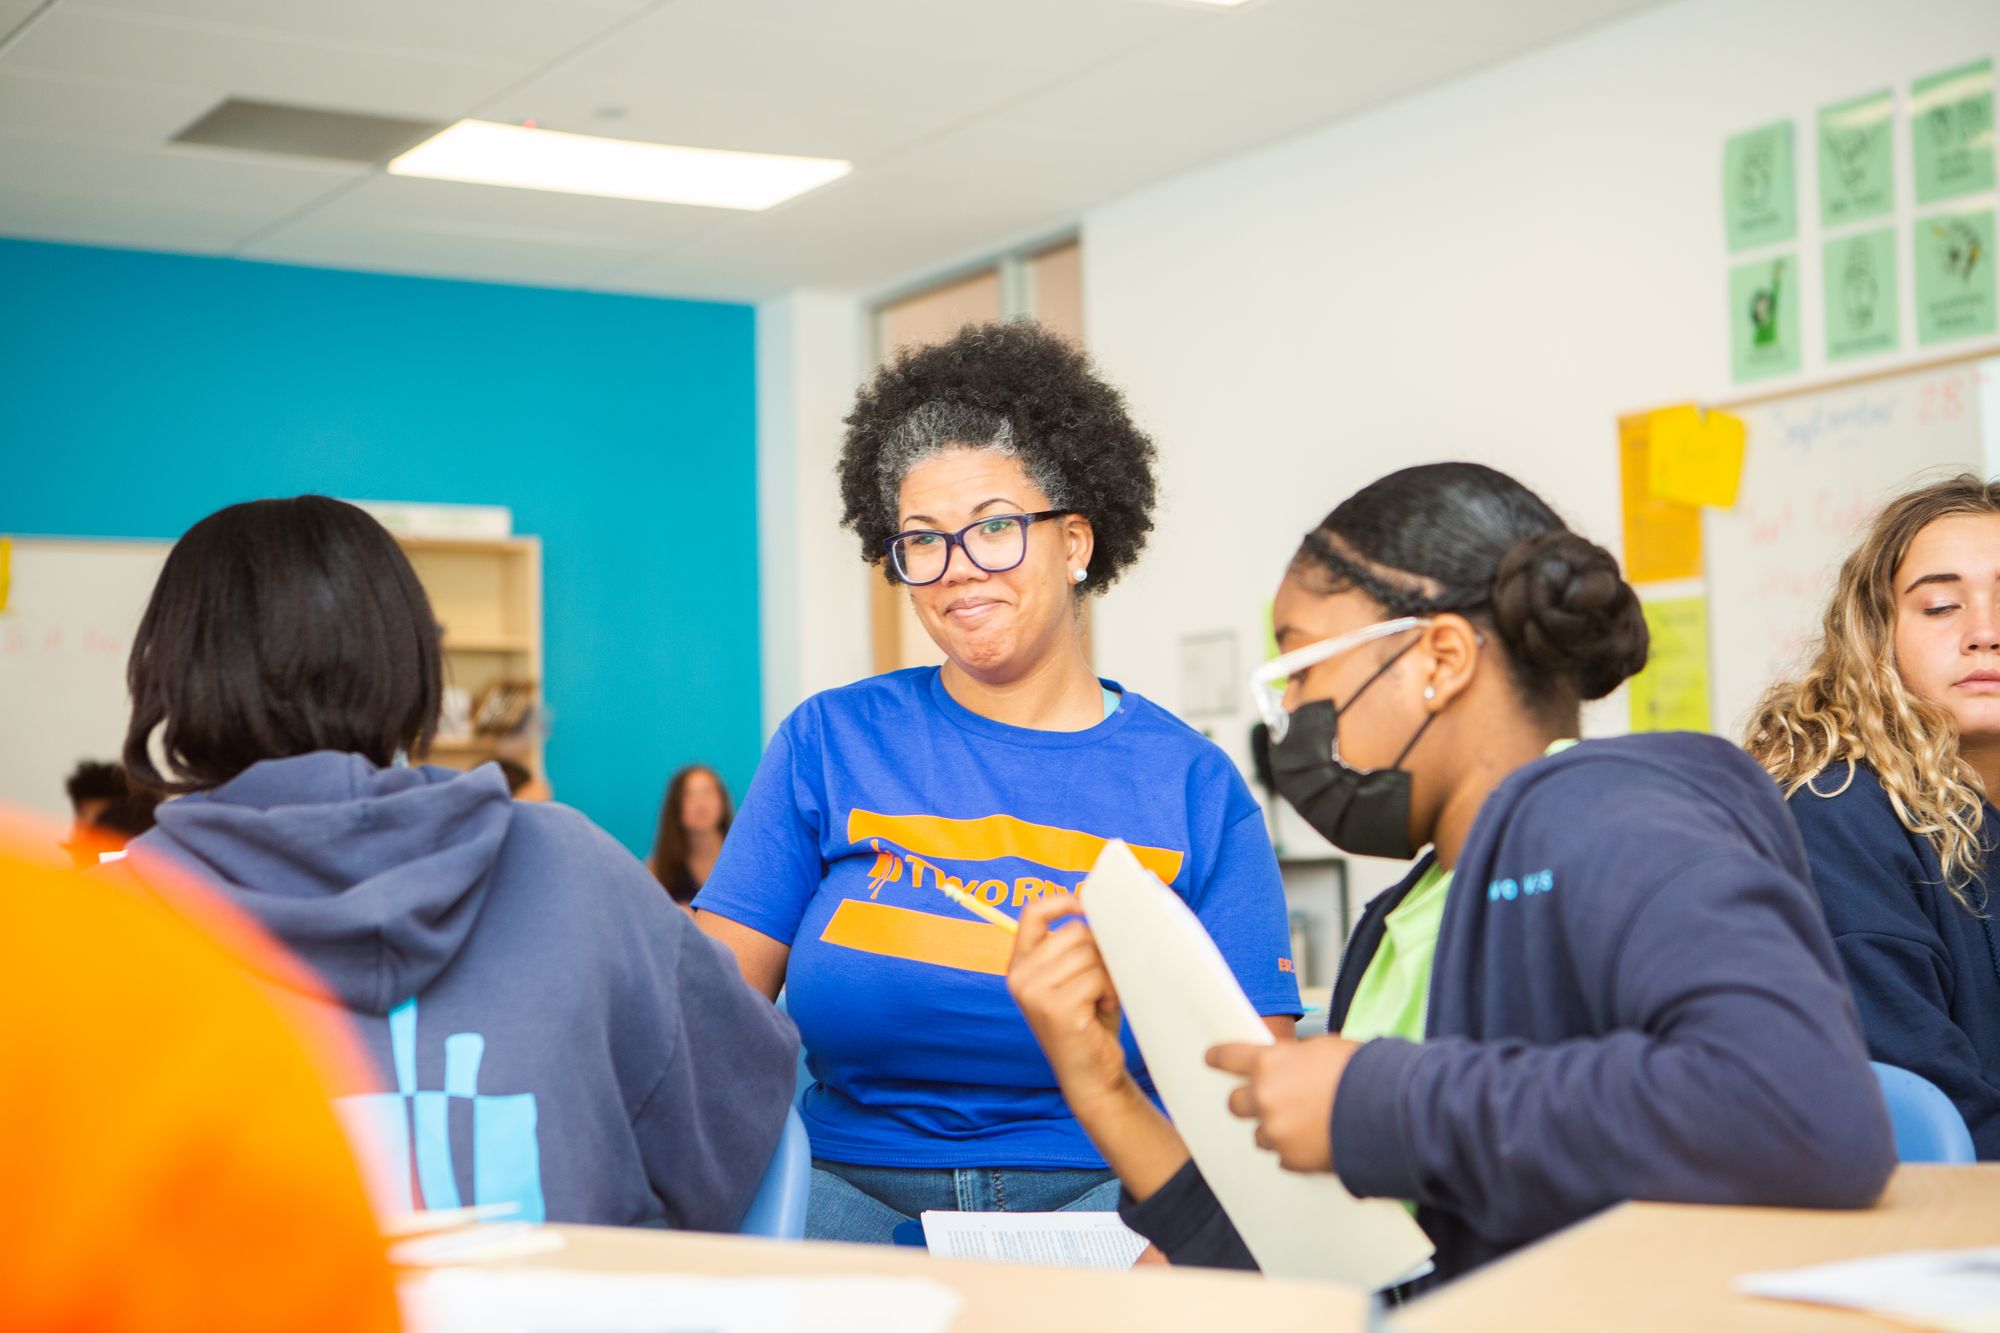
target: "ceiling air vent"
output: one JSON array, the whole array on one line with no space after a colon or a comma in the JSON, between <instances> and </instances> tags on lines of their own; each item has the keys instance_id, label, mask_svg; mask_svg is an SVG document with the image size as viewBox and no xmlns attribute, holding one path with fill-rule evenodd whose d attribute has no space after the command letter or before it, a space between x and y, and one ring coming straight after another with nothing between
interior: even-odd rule
<instances>
[{"instance_id":1,"label":"ceiling air vent","mask_svg":"<svg viewBox=\"0 0 2000 1333\"><path fill-rule=\"evenodd\" d=\"M441 131L445 124L233 98L224 100L172 138L171 142L214 146L272 154L328 159L366 165L380 164Z\"/></svg>"}]
</instances>

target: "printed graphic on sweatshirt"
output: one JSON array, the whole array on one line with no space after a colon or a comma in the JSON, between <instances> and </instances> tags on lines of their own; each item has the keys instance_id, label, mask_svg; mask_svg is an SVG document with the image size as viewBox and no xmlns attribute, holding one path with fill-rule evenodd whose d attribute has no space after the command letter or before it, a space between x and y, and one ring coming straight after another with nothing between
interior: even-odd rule
<instances>
[{"instance_id":1,"label":"printed graphic on sweatshirt","mask_svg":"<svg viewBox=\"0 0 2000 1333\"><path fill-rule=\"evenodd\" d=\"M444 1038L445 1072L443 1090L417 1089L417 1001L412 997L388 1015L397 1091L338 1098L337 1108L359 1138L384 1154L390 1167L391 1205L405 1211L463 1207L452 1153L450 1127L453 1099L470 1104L472 1136L470 1177L475 1205L514 1204L509 1220L540 1222L546 1218L537 1133L537 1102L533 1093L490 1095L476 1091L486 1040L479 1033L456 1033Z\"/></svg>"},{"instance_id":2,"label":"printed graphic on sweatshirt","mask_svg":"<svg viewBox=\"0 0 2000 1333\"><path fill-rule=\"evenodd\" d=\"M855 808L848 819L848 840L875 851L866 897L843 900L822 933L821 941L841 947L965 971L1004 976L1012 949L1012 937L1000 927L967 915L935 888L945 883L1015 917L1027 903L1050 893L1074 893L1110 839L1081 831L1034 823L998 814L968 820L922 815L885 815ZM1182 868L1183 852L1132 844L1133 855L1163 882L1171 884ZM1049 874L998 877L981 871L1005 860L1027 862Z\"/></svg>"},{"instance_id":3,"label":"printed graphic on sweatshirt","mask_svg":"<svg viewBox=\"0 0 2000 1333\"><path fill-rule=\"evenodd\" d=\"M1546 869L1515 878L1507 877L1496 879L1488 885L1488 902L1513 902L1520 898L1528 898L1552 892L1555 887L1555 878L1552 870Z\"/></svg>"}]
</instances>

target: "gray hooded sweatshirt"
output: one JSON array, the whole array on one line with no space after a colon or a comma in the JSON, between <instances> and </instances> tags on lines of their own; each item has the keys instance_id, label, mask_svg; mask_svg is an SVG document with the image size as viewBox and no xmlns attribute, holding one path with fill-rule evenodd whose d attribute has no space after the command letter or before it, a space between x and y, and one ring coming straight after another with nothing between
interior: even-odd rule
<instances>
[{"instance_id":1,"label":"gray hooded sweatshirt","mask_svg":"<svg viewBox=\"0 0 2000 1333\"><path fill-rule=\"evenodd\" d=\"M220 788L167 802L125 866L143 883L149 855L165 855L191 868L315 969L350 1017L383 1075L380 1087L340 1098L341 1113L386 1151L401 1205L423 1208L510 1202L524 1219L730 1231L740 1222L778 1142L794 1087L797 1035L789 1020L745 985L732 955L702 934L628 852L572 808L512 802L498 769L379 768L359 755L325 752L259 763Z\"/></svg>"}]
</instances>

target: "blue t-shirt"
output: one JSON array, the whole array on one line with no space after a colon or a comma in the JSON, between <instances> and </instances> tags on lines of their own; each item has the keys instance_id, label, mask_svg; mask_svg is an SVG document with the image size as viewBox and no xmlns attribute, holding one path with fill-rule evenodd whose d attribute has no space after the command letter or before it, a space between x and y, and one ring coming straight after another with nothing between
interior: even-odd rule
<instances>
[{"instance_id":1,"label":"blue t-shirt","mask_svg":"<svg viewBox=\"0 0 2000 1333\"><path fill-rule=\"evenodd\" d=\"M1013 936L969 914L932 885L944 879L1014 916L1034 896L1079 886L1107 839L1120 838L1197 912L1260 1014L1300 1013L1281 882L1259 806L1219 748L1162 709L1131 693L1103 722L1080 732L1033 731L982 718L950 698L935 667L882 675L817 695L799 707L774 735L712 874L693 904L791 945L786 993L816 1080L802 1106L817 1157L874 1166L1102 1167L1103 1161L1066 1108L1047 1062L1003 984ZM1128 1029L1128 1062L1149 1089Z\"/></svg>"}]
</instances>

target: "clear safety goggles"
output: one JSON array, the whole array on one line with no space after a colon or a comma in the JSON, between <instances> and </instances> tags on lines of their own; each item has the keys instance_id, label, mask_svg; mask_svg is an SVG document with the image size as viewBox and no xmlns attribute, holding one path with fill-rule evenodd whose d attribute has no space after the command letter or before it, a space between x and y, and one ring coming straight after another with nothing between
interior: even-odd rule
<instances>
[{"instance_id":1,"label":"clear safety goggles","mask_svg":"<svg viewBox=\"0 0 2000 1333\"><path fill-rule=\"evenodd\" d=\"M1321 663L1370 643L1431 624L1430 618L1410 616L1384 621L1294 650L1259 666L1250 674L1250 686L1253 699L1274 744L1282 740L1289 729L1290 714L1283 705L1284 692L1291 678Z\"/></svg>"}]
</instances>

